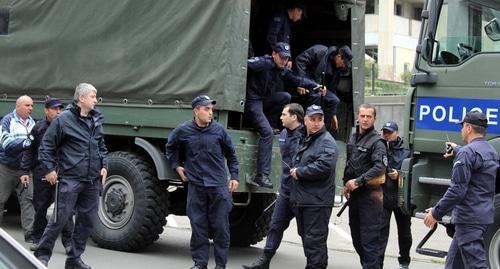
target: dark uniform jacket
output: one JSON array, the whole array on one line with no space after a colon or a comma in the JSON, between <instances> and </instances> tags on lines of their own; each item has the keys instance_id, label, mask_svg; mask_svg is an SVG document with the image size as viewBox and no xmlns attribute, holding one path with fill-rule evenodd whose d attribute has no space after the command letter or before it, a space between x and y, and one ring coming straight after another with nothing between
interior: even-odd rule
<instances>
[{"instance_id":1,"label":"dark uniform jacket","mask_svg":"<svg viewBox=\"0 0 500 269\"><path fill-rule=\"evenodd\" d=\"M340 80L341 70L331 63L330 58L338 53L337 47L333 46L329 48L323 45L314 45L297 56L295 60L295 65L298 76L311 79L320 84L324 84L327 88L329 90L335 93ZM324 80L322 73L324 73Z\"/></svg>"},{"instance_id":2,"label":"dark uniform jacket","mask_svg":"<svg viewBox=\"0 0 500 269\"><path fill-rule=\"evenodd\" d=\"M181 124L170 133L166 147L166 155L173 171L179 166L185 167L185 173L190 183L195 185L208 187L223 186L227 186L228 182L224 160L224 156L227 160L227 165L230 171L231 179L238 180L239 165L231 139L229 135L222 125L216 122L212 122L205 128L199 127L194 120L190 120Z\"/></svg>"},{"instance_id":3,"label":"dark uniform jacket","mask_svg":"<svg viewBox=\"0 0 500 269\"><path fill-rule=\"evenodd\" d=\"M387 172L392 172L391 168L400 171L403 160L411 156L411 152L403 147L403 141L400 136L395 141L387 142L387 147L388 167ZM386 179L383 185L384 199L384 207L389 209L393 209L397 208L398 181L399 180L392 180L386 173Z\"/></svg>"},{"instance_id":4,"label":"dark uniform jacket","mask_svg":"<svg viewBox=\"0 0 500 269\"><path fill-rule=\"evenodd\" d=\"M387 160L387 153L384 141L379 134L373 127L369 129L363 134L359 134L359 127L357 127L357 131L351 137L347 145L347 163L344 172L344 184L351 179L356 179L356 182L361 186L365 185L368 181L386 172Z\"/></svg>"},{"instance_id":5,"label":"dark uniform jacket","mask_svg":"<svg viewBox=\"0 0 500 269\"><path fill-rule=\"evenodd\" d=\"M273 60L272 56L266 55L259 57L255 57L248 60L248 73L246 99L249 100L259 100L275 92L284 91L289 87L298 87L298 86L309 89L312 89L318 85L318 83L308 79L297 76L287 69L281 69L277 67Z\"/></svg>"},{"instance_id":6,"label":"dark uniform jacket","mask_svg":"<svg viewBox=\"0 0 500 269\"><path fill-rule=\"evenodd\" d=\"M302 125L293 130L283 129L280 134L279 141L282 163L281 165L282 171L280 193L283 197L289 197L292 186L293 179L290 174L290 168L293 167L292 164L293 158L297 152L299 148L300 141L305 135L305 130L303 125Z\"/></svg>"},{"instance_id":7,"label":"dark uniform jacket","mask_svg":"<svg viewBox=\"0 0 500 269\"><path fill-rule=\"evenodd\" d=\"M102 168L107 168L107 149L104 142L103 123L103 115L96 109L92 110L86 118L80 116L80 107L73 103L54 120L47 129L45 134L42 139L39 151L39 160L45 167L48 172L54 171L58 172L58 177L63 179L85 181L94 181L100 179L100 172Z\"/></svg>"},{"instance_id":8,"label":"dark uniform jacket","mask_svg":"<svg viewBox=\"0 0 500 269\"><path fill-rule=\"evenodd\" d=\"M22 159L19 174L22 175L28 175L31 170L34 174L43 176L49 173L48 172L38 159L38 150L42 139L47 129L50 124L50 122L45 119L37 122L31 131L29 136L33 140L29 148L23 151L22 155Z\"/></svg>"},{"instance_id":9,"label":"dark uniform jacket","mask_svg":"<svg viewBox=\"0 0 500 269\"><path fill-rule=\"evenodd\" d=\"M292 22L289 18L287 11L283 11L278 13L273 19L269 27L267 35L267 40L273 50L277 42L284 42L290 45L291 26Z\"/></svg>"},{"instance_id":10,"label":"dark uniform jacket","mask_svg":"<svg viewBox=\"0 0 500 269\"><path fill-rule=\"evenodd\" d=\"M452 222L459 224L493 224L494 216L495 183L499 165L499 157L495 149L483 138L476 138L466 145L462 147L455 148L455 157L453 165L451 183L443 197L433 209L432 212L433 217L440 221L447 212L452 211Z\"/></svg>"},{"instance_id":11,"label":"dark uniform jacket","mask_svg":"<svg viewBox=\"0 0 500 269\"><path fill-rule=\"evenodd\" d=\"M334 139L323 127L321 130L312 135L305 137L293 161L293 167L297 168L296 173L299 180L293 180L293 186L290 198L291 203L300 207L329 207L333 206L335 194L335 172L338 153L336 144Z\"/></svg>"}]
</instances>

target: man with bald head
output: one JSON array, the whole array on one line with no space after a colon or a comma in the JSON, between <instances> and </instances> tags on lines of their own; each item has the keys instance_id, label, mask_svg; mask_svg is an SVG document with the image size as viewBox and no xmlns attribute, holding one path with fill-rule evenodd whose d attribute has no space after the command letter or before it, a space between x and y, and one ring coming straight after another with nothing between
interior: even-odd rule
<instances>
[{"instance_id":1,"label":"man with bald head","mask_svg":"<svg viewBox=\"0 0 500 269\"><path fill-rule=\"evenodd\" d=\"M31 116L33 108L33 101L27 94L17 98L15 110L4 116L0 125L0 224L3 218L4 205L10 196L12 192L16 192L19 201L21 212L21 224L23 229L26 243L32 241L31 235L34 217L35 214L32 202L32 195L33 191L32 182L19 180L18 171L21 163L22 151L31 145L31 141L28 135L35 124Z\"/></svg>"}]
</instances>

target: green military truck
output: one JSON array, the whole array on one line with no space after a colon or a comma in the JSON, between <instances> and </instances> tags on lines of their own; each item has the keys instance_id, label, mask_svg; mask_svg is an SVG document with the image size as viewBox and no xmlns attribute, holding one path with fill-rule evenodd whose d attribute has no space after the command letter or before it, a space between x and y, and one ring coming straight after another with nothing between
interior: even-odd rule
<instances>
[{"instance_id":1,"label":"green military truck","mask_svg":"<svg viewBox=\"0 0 500 269\"><path fill-rule=\"evenodd\" d=\"M232 245L245 246L257 243L265 236L272 210L265 210L275 198L280 178L280 155L276 142L273 151L272 177L274 189L256 188L245 184L245 179L254 176L258 135L250 129L243 116L246 82L248 49L250 41L257 56L266 52L266 30L274 12L288 1L248 0L229 1L225 0L197 1L193 0L145 1L123 0L51 0L29 1L0 0L0 114L4 115L13 109L15 100L19 95L28 94L35 100L35 118L42 118L42 105L47 96L61 98L66 104L72 101L75 86L80 82L89 82L98 88L98 107L105 116L106 145L109 151L109 169L107 182L103 187L97 222L92 238L101 247L126 251L136 251L153 243L163 231L168 214L185 215L186 187L167 164L164 154L166 139L170 131L180 123L193 117L190 102L196 95L205 94L217 100L215 119L229 130L240 161L240 188L233 194L234 206L230 216ZM364 1L346 0L304 0L308 18L295 26L292 46L294 55L315 44L337 45L350 44L354 56L351 74L344 76L337 91L343 101L339 107L340 128L335 134L340 148L344 148L353 124L353 108L362 102L364 87Z\"/></svg>"},{"instance_id":2,"label":"green military truck","mask_svg":"<svg viewBox=\"0 0 500 269\"><path fill-rule=\"evenodd\" d=\"M445 142L450 141L461 143L460 127L457 123L462 119L467 111L477 109L485 113L489 121L487 140L500 152L500 79L498 71L500 66L500 0L472 0L468 1L428 0L422 14L423 21L412 80L412 87L407 96L405 111L406 127L404 131L406 145L414 152L413 156L403 162L404 185L400 186L402 191L401 202L406 210L421 218L425 209L434 206L444 193L450 183L452 160L441 157L445 151ZM496 177L495 222L490 227L485 237L485 245L491 268L500 268L500 175ZM417 248L417 252L438 256L445 256L445 252L422 248L422 244ZM450 236L453 232L453 227L449 217L442 220Z\"/></svg>"}]
</instances>

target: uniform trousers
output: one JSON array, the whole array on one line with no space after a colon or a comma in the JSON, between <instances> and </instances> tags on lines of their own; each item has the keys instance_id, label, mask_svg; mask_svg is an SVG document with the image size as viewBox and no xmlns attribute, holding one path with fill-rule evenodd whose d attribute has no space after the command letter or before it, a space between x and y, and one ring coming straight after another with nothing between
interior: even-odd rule
<instances>
[{"instance_id":1,"label":"uniform trousers","mask_svg":"<svg viewBox=\"0 0 500 269\"><path fill-rule=\"evenodd\" d=\"M284 231L289 227L290 222L295 216L294 208L291 203L288 196L285 196L280 194L277 198L274 209L266 239L266 243L264 248L264 252L270 256L274 255L279 247L282 240Z\"/></svg>"},{"instance_id":2,"label":"uniform trousers","mask_svg":"<svg viewBox=\"0 0 500 269\"><path fill-rule=\"evenodd\" d=\"M262 175L269 176L271 169L272 145L274 135L273 128L277 128L281 125L278 124L280 115L284 105L289 103L291 98L290 94L286 92L276 92L268 96L267 96L260 100L247 100L245 106L245 112L246 116L251 122L254 128L256 129L260 136L258 143L257 170L257 175Z\"/></svg>"},{"instance_id":3,"label":"uniform trousers","mask_svg":"<svg viewBox=\"0 0 500 269\"><path fill-rule=\"evenodd\" d=\"M489 268L487 264L484 243L484 234L488 228L488 224L455 224L455 232L447 255L445 269L458 269L462 268L469 269Z\"/></svg>"},{"instance_id":4,"label":"uniform trousers","mask_svg":"<svg viewBox=\"0 0 500 269\"><path fill-rule=\"evenodd\" d=\"M297 217L296 215L298 232L302 239L302 242L307 263L305 269L320 269L327 268L328 264L328 258L327 241L329 230L328 226L330 217L332 212L332 207L296 207Z\"/></svg>"},{"instance_id":5,"label":"uniform trousers","mask_svg":"<svg viewBox=\"0 0 500 269\"><path fill-rule=\"evenodd\" d=\"M99 201L99 193L102 188L100 181L96 180L92 182L86 181L71 180L59 179L59 194L57 206L57 222L55 222L55 214L52 215L46 228L39 242L38 249L33 253L37 258L49 261L51 257L55 242L58 236L66 225L69 218L75 213L76 216L74 230L71 240L71 249L67 256L67 260L78 260L85 249L87 240L92 230L96 220Z\"/></svg>"},{"instance_id":6,"label":"uniform trousers","mask_svg":"<svg viewBox=\"0 0 500 269\"><path fill-rule=\"evenodd\" d=\"M195 264L201 267L207 267L209 256L209 231L214 231L213 240L215 261L217 265L225 266L227 262L227 257L230 244L230 237L229 214L232 208L232 202L229 190L227 185L214 187L207 187L195 185L190 183L188 187L187 206L187 214L191 224L192 232L190 244L192 258Z\"/></svg>"},{"instance_id":7,"label":"uniform trousers","mask_svg":"<svg viewBox=\"0 0 500 269\"><path fill-rule=\"evenodd\" d=\"M375 187L361 187L352 192L348 202L349 202L349 224L354 247L360 257L360 261L363 269L376 269L380 268L379 258L380 250L380 223L383 205L383 192L381 186Z\"/></svg>"}]
</instances>

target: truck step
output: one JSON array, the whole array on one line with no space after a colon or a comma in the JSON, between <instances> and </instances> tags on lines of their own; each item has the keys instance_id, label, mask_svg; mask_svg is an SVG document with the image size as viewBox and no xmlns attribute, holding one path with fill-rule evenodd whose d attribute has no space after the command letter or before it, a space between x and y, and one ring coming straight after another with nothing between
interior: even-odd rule
<instances>
[{"instance_id":1,"label":"truck step","mask_svg":"<svg viewBox=\"0 0 500 269\"><path fill-rule=\"evenodd\" d=\"M418 245L416 249L416 252L420 254L430 256L442 258L448 255L446 251L437 250L428 248L424 248L423 246L433 234L436 230L439 224L437 222L433 227L424 237Z\"/></svg>"}]
</instances>

